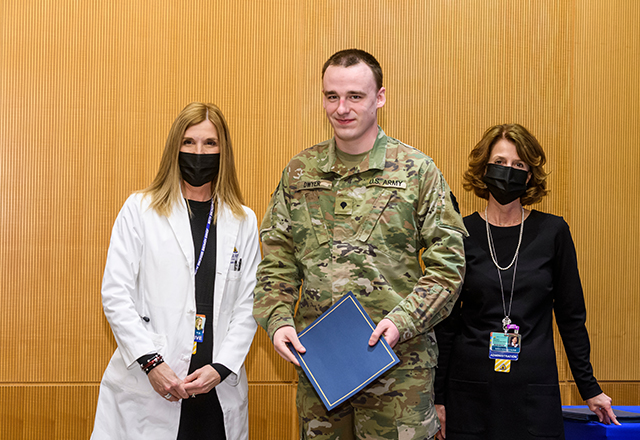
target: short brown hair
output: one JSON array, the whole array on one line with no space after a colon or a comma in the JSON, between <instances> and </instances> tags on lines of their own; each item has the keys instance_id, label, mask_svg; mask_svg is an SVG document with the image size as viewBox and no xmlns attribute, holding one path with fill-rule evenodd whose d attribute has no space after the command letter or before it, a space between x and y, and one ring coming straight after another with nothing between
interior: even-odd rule
<instances>
[{"instance_id":1,"label":"short brown hair","mask_svg":"<svg viewBox=\"0 0 640 440\"><path fill-rule=\"evenodd\" d=\"M322 78L324 78L325 72L329 66L337 66L348 67L359 64L361 62L369 66L373 74L378 91L383 87L383 77L382 70L380 65L374 56L362 50L356 49L346 49L335 53L324 63L322 70Z\"/></svg>"},{"instance_id":2,"label":"short brown hair","mask_svg":"<svg viewBox=\"0 0 640 440\"><path fill-rule=\"evenodd\" d=\"M546 180L547 175L543 167L546 162L546 156L541 146L535 137L524 127L518 124L505 124L494 126L486 130L482 138L469 154L469 166L463 177L463 188L467 191L473 190L478 197L488 199L490 194L486 185L482 180L494 145L501 139L508 140L514 144L518 155L530 168L531 176L526 193L520 199L522 205L529 205L537 203L548 193Z\"/></svg>"}]
</instances>

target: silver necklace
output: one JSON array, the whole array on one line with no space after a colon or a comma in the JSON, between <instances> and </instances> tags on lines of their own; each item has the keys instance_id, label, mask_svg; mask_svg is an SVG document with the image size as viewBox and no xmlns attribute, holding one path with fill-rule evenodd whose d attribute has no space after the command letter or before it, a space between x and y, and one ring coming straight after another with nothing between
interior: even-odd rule
<instances>
[{"instance_id":1,"label":"silver necklace","mask_svg":"<svg viewBox=\"0 0 640 440\"><path fill-rule=\"evenodd\" d=\"M503 268L498 264L497 257L495 253L495 246L493 243L493 241L488 220L487 208L485 208L485 219L487 234L488 243L490 251L490 254L495 265L499 270L504 271L508 270L512 266L516 260L518 256L522 238L523 233L524 219L524 209L521 205L521 220L519 238L518 244L513 258L511 262L507 267Z\"/></svg>"},{"instance_id":2,"label":"silver necklace","mask_svg":"<svg viewBox=\"0 0 640 440\"><path fill-rule=\"evenodd\" d=\"M502 321L503 329L506 333L511 322L510 315L511 311L517 266L518 257L523 234L524 216L524 208L521 207L522 212L521 225L519 235L519 239L515 254L512 261L507 267L503 268L497 263L497 256L488 220L487 208L485 208L485 219L488 245L493 262L497 270L500 285L503 310L505 316ZM505 302L504 291L501 271L507 271L512 265L514 267L508 311Z\"/></svg>"}]
</instances>

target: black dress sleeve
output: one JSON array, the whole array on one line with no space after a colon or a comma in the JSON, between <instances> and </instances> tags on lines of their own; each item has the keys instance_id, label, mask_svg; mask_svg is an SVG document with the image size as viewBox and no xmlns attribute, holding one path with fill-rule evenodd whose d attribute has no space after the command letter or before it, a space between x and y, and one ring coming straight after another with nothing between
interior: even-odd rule
<instances>
[{"instance_id":1,"label":"black dress sleeve","mask_svg":"<svg viewBox=\"0 0 640 440\"><path fill-rule=\"evenodd\" d=\"M446 383L451 352L455 336L460 330L461 322L461 300L459 297L454 306L450 315L444 320L435 326L435 330L439 353L438 360L434 382L434 403L444 405L446 394Z\"/></svg>"},{"instance_id":2,"label":"black dress sleeve","mask_svg":"<svg viewBox=\"0 0 640 440\"><path fill-rule=\"evenodd\" d=\"M211 363L212 366L220 376L221 378L221 382L223 381L230 375L231 371L227 367L222 364L218 363Z\"/></svg>"},{"instance_id":3,"label":"black dress sleeve","mask_svg":"<svg viewBox=\"0 0 640 440\"><path fill-rule=\"evenodd\" d=\"M590 358L590 345L588 333L585 325L586 319L586 310L582 288L578 270L575 247L568 226L564 220L560 219L559 231L556 237L553 281L554 285L554 309L556 320L574 379L583 401L595 396L603 392L594 376Z\"/></svg>"}]
</instances>

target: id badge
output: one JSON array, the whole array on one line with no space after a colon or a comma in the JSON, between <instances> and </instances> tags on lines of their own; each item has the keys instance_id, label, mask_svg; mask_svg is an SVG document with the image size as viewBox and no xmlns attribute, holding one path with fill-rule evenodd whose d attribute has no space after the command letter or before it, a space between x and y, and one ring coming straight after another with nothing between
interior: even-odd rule
<instances>
[{"instance_id":1,"label":"id badge","mask_svg":"<svg viewBox=\"0 0 640 440\"><path fill-rule=\"evenodd\" d=\"M241 263L241 258L240 260L238 259L239 255L238 249L234 247L234 249L231 257L230 266L230 270L233 271L238 271L239 269L239 260Z\"/></svg>"},{"instance_id":2,"label":"id badge","mask_svg":"<svg viewBox=\"0 0 640 440\"><path fill-rule=\"evenodd\" d=\"M197 342L202 343L203 342L205 322L206 320L206 316L204 315L197 314L196 316L195 327L195 331L194 342L199 343Z\"/></svg>"},{"instance_id":3,"label":"id badge","mask_svg":"<svg viewBox=\"0 0 640 440\"><path fill-rule=\"evenodd\" d=\"M490 334L489 355L489 359L499 359L517 361L519 356L521 345L521 335L516 333L493 332Z\"/></svg>"}]
</instances>

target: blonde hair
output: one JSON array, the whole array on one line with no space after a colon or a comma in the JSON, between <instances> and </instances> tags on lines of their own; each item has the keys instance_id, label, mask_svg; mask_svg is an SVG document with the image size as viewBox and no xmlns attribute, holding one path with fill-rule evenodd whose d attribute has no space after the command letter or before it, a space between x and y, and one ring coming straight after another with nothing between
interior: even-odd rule
<instances>
[{"instance_id":1,"label":"blonde hair","mask_svg":"<svg viewBox=\"0 0 640 440\"><path fill-rule=\"evenodd\" d=\"M531 178L527 186L527 191L520 199L523 206L539 203L548 192L546 179L548 174L543 170L546 159L545 153L536 138L524 127L518 124L505 124L493 126L486 130L481 140L473 149L469 155L469 165L463 176L463 188L467 191L473 191L479 198L489 199L489 191L486 185L482 180L494 145L501 139L506 139L514 144L518 155L530 168Z\"/></svg>"},{"instance_id":2,"label":"blonde hair","mask_svg":"<svg viewBox=\"0 0 640 440\"><path fill-rule=\"evenodd\" d=\"M140 192L151 199L150 206L160 215L169 217L174 206L180 200L182 178L178 162L179 153L185 131L191 126L199 124L207 118L215 127L217 131L220 151L220 169L216 179L212 184L212 197L217 215L218 204L224 204L229 207L233 214L239 218L245 218L245 213L242 207L244 201L240 188L235 167L233 150L229 131L227 123L220 109L213 104L208 104L195 102L187 105L178 115L173 123L167 138L159 169L152 183Z\"/></svg>"}]
</instances>

